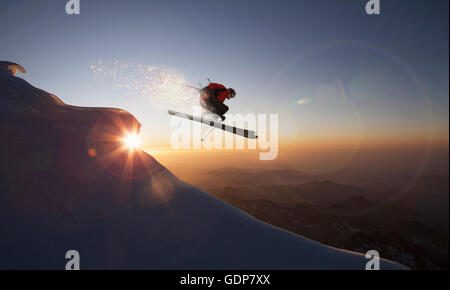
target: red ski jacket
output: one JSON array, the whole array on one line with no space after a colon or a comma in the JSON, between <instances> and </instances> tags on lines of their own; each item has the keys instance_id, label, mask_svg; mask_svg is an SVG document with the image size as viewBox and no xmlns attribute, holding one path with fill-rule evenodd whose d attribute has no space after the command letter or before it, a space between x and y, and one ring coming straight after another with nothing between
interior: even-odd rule
<instances>
[{"instance_id":1,"label":"red ski jacket","mask_svg":"<svg viewBox=\"0 0 450 290\"><path fill-rule=\"evenodd\" d=\"M228 91L225 86L221 85L223 84L214 83L210 83L206 88L210 90L214 90L217 91L217 100L221 102L224 102L227 96L228 92Z\"/></svg>"}]
</instances>

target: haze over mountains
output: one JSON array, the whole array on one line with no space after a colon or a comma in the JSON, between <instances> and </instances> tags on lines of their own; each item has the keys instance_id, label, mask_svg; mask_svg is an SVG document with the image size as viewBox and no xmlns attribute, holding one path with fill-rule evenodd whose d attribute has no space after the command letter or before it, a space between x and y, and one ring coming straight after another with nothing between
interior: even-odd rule
<instances>
[{"instance_id":1,"label":"haze over mountains","mask_svg":"<svg viewBox=\"0 0 450 290\"><path fill-rule=\"evenodd\" d=\"M293 185L292 178L295 174L289 171L286 178L271 178L270 174L281 174L286 171L277 171L267 175L262 172L263 178L247 182L245 187L227 186L223 188L207 189L208 192L266 222L336 247L358 251L364 253L369 248L377 249L385 257L416 269L427 269L448 268L448 199L449 185L448 178L434 175L426 175L417 180L413 187L404 193L399 186L378 183L359 186L340 184L330 181L311 181L312 177L299 173L298 185ZM257 171L250 169L248 174L239 174L241 179L250 176L257 176ZM287 180L289 184L269 184ZM228 167L224 172L230 172ZM258 185L261 181L264 185Z\"/></svg>"},{"instance_id":2,"label":"haze over mountains","mask_svg":"<svg viewBox=\"0 0 450 290\"><path fill-rule=\"evenodd\" d=\"M246 186L238 187L229 186L222 188L211 188L207 191L219 196L226 196L242 198L250 200L266 199L274 202L281 206L291 207L303 202L319 206L329 206L359 196L374 202L375 205L392 202L415 212L418 220L433 226L440 226L448 229L448 196L449 184L448 179L436 176L424 176L416 183L414 187L407 192L403 192L399 189L389 187L380 189L380 185L368 185L364 187L350 185L340 184L330 181L309 181L296 185L272 184L274 185L258 185L252 186L248 181ZM265 179L266 183L270 179Z\"/></svg>"}]
</instances>

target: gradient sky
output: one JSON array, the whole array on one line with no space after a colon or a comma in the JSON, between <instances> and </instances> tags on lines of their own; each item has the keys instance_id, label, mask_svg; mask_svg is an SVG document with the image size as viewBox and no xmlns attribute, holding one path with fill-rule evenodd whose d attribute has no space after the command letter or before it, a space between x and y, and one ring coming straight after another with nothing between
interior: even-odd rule
<instances>
[{"instance_id":1,"label":"gradient sky","mask_svg":"<svg viewBox=\"0 0 450 290\"><path fill-rule=\"evenodd\" d=\"M176 76L194 85L208 78L236 89L239 96L230 102L230 113L280 113L280 135L284 141L338 142L344 140L420 140L433 136L438 140L448 141L449 113L449 0L381 1L381 15L370 16L365 13L363 0L257 1L195 1L81 0L81 15L65 15L65 1L35 1L7 0L0 3L0 59L20 63L29 72L23 77L32 84L58 96L71 105L120 107L133 113L143 125L142 135L146 146L168 146L169 117L166 113L173 99L155 100L140 91L118 88L110 78L94 78L92 64L111 68L114 61L131 66L155 67L174 71ZM128 75L139 84L145 83L143 75Z\"/></svg>"}]
</instances>

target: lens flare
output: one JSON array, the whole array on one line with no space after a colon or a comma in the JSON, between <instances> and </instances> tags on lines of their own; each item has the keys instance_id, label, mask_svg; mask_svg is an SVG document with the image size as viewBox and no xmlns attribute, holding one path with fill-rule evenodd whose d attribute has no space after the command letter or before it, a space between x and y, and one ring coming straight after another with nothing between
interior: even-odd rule
<instances>
[{"instance_id":1,"label":"lens flare","mask_svg":"<svg viewBox=\"0 0 450 290\"><path fill-rule=\"evenodd\" d=\"M125 145L130 149L134 149L138 147L139 145L139 139L138 135L134 134L128 134L123 140Z\"/></svg>"}]
</instances>

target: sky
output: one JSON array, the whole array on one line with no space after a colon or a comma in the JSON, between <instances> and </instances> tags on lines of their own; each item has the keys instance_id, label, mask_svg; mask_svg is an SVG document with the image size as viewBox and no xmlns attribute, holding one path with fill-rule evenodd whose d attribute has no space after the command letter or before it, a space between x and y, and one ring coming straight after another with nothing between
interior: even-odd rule
<instances>
[{"instance_id":1,"label":"sky","mask_svg":"<svg viewBox=\"0 0 450 290\"><path fill-rule=\"evenodd\" d=\"M326 146L348 145L350 149L363 142L371 143L408 142L412 143L433 141L448 143L449 117L449 4L447 0L381 1L381 15L367 15L364 8L366 0L246 1L197 1L81 0L81 15L66 15L65 1L39 1L7 0L0 3L0 59L19 63L27 69L26 80L36 86L56 95L68 104L83 106L118 107L128 110L142 123L141 141L146 148L168 147L170 131L168 110L184 104L183 110L190 110L185 104L193 92L171 88L171 82L207 85L207 78L234 88L238 96L228 102L231 114L241 113L278 114L280 143L293 145ZM170 88L162 91L158 85L158 75Z\"/></svg>"}]
</instances>

